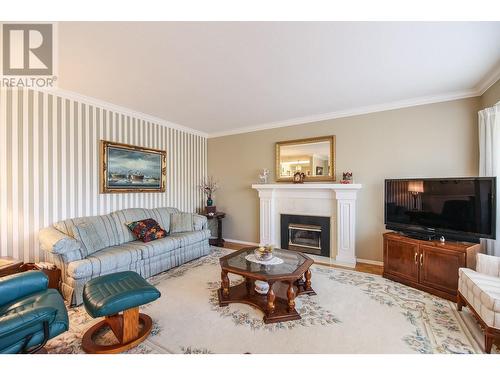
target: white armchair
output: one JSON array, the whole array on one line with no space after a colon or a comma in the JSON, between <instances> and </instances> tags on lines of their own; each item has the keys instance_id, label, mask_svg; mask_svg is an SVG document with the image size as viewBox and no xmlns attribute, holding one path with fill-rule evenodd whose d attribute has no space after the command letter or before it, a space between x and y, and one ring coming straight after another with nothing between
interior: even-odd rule
<instances>
[{"instance_id":1,"label":"white armchair","mask_svg":"<svg viewBox=\"0 0 500 375\"><path fill-rule=\"evenodd\" d=\"M459 268L459 275L457 305L458 311L461 311L464 305L468 306L484 329L485 339L485 352L490 353L495 336L500 339L500 257L491 256L483 254L477 254L476 263L476 271L466 268Z\"/></svg>"}]
</instances>

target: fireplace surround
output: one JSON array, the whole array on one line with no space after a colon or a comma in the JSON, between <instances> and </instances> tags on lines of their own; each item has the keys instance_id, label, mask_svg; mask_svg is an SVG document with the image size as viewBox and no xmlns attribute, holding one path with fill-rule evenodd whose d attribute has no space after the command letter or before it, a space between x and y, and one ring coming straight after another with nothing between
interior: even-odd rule
<instances>
[{"instance_id":1,"label":"fireplace surround","mask_svg":"<svg viewBox=\"0 0 500 375\"><path fill-rule=\"evenodd\" d=\"M330 262L347 266L354 267L356 263L355 243L356 233L356 200L358 191L363 187L359 184L313 183L296 184L282 183L274 184L255 184L251 187L258 191L260 202L259 206L260 214L260 243L281 246L281 214L326 217L330 220L330 247L329 254L324 255Z\"/></svg>"}]
</instances>

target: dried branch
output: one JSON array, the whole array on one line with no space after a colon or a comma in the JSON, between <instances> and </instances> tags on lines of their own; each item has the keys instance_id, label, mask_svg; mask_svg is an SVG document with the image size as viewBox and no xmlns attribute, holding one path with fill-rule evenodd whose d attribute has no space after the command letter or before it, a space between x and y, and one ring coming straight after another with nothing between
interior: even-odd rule
<instances>
[{"instance_id":1,"label":"dried branch","mask_svg":"<svg viewBox=\"0 0 500 375\"><path fill-rule=\"evenodd\" d=\"M218 189L218 185L217 182L213 176L209 176L208 178L204 179L203 183L199 186L200 190L209 198L211 198L213 193Z\"/></svg>"}]
</instances>

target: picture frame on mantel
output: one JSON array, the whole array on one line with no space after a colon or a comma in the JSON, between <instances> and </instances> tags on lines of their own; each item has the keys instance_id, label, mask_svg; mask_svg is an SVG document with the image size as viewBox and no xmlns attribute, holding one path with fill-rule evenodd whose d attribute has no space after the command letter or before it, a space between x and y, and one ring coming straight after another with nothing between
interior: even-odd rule
<instances>
[{"instance_id":1,"label":"picture frame on mantel","mask_svg":"<svg viewBox=\"0 0 500 375\"><path fill-rule=\"evenodd\" d=\"M276 182L294 182L294 175L300 173L304 175L304 182L332 182L336 181L335 172L335 135L276 142L275 147L276 169L275 167Z\"/></svg>"},{"instance_id":2,"label":"picture frame on mantel","mask_svg":"<svg viewBox=\"0 0 500 375\"><path fill-rule=\"evenodd\" d=\"M100 165L100 181L101 193L142 193L146 192L157 193L166 191L166 151L143 147L101 140Z\"/></svg>"}]
</instances>

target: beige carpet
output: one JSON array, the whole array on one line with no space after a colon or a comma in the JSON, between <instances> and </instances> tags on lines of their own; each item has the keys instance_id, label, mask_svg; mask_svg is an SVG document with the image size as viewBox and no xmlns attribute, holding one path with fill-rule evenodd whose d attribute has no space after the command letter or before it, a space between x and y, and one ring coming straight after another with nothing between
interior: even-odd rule
<instances>
[{"instance_id":1,"label":"beige carpet","mask_svg":"<svg viewBox=\"0 0 500 375\"><path fill-rule=\"evenodd\" d=\"M219 308L216 293L220 285L219 257L230 251L214 247L212 254L156 276L149 280L162 292L162 298L142 308L154 321L153 331L148 339L130 353L482 353L482 336L478 326L467 311L458 314L453 303L374 275L316 265L312 269L312 280L317 296L301 296L297 298L297 309L302 316L301 320L265 325L262 320L262 312L244 304L231 304L227 307ZM95 322L85 312L83 307L70 309L70 331L47 343L49 353L81 353L81 339L86 329ZM103 333L102 341L111 341L112 333ZM233 277L231 282L238 282L238 277Z\"/></svg>"}]
</instances>

